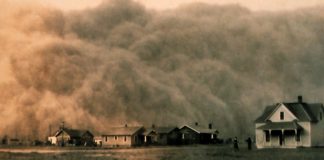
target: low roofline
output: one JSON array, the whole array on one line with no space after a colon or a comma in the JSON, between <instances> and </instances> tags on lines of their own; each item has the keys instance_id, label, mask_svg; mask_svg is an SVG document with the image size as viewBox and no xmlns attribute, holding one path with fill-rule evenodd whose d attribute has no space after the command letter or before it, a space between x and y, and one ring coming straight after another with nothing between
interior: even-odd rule
<instances>
[{"instance_id":1,"label":"low roofline","mask_svg":"<svg viewBox=\"0 0 324 160\"><path fill-rule=\"evenodd\" d=\"M106 136L131 136L135 134L135 133L131 134L102 134L101 137Z\"/></svg>"},{"instance_id":2,"label":"low roofline","mask_svg":"<svg viewBox=\"0 0 324 160\"><path fill-rule=\"evenodd\" d=\"M52 137L56 137L64 131L65 132L70 136L71 136L69 132L67 132L67 130L71 130L83 132L82 135L85 135L83 134L88 133L92 135L93 137L94 135L88 130L84 130L74 129L65 128L61 129L58 129L60 130L56 131L55 135Z\"/></svg>"},{"instance_id":3,"label":"low roofline","mask_svg":"<svg viewBox=\"0 0 324 160\"><path fill-rule=\"evenodd\" d=\"M194 131L199 134L205 134L203 133L211 134L215 134L213 133L217 134L220 132L216 129L203 128L199 128L202 129L200 132L198 127L196 130L194 127L190 127L189 125L185 125L179 128L180 130L185 127L189 127L188 128L193 130ZM206 130L210 130L210 132L206 132Z\"/></svg>"},{"instance_id":4,"label":"low roofline","mask_svg":"<svg viewBox=\"0 0 324 160\"><path fill-rule=\"evenodd\" d=\"M167 127L161 126L162 127L147 128L144 129L147 131L144 131L148 133L146 134L149 134L153 132L157 133L158 134L166 134L170 133L175 130L180 128L175 126L171 127ZM162 129L167 129L165 128L169 129L166 131L165 130L163 131L159 130ZM147 132L148 131L150 132Z\"/></svg>"},{"instance_id":5,"label":"low roofline","mask_svg":"<svg viewBox=\"0 0 324 160\"><path fill-rule=\"evenodd\" d=\"M128 127L131 128L136 128L136 129L133 133L129 133L115 134L109 134L111 133L105 134L101 134L101 136L131 136L135 134L141 130L141 129L145 129L144 128L143 126L137 126L133 127ZM107 129L120 128L124 128L122 127L112 127L110 128Z\"/></svg>"},{"instance_id":6,"label":"low roofline","mask_svg":"<svg viewBox=\"0 0 324 160\"><path fill-rule=\"evenodd\" d=\"M180 126L180 130L184 128L185 127L187 127L191 129L197 133L200 134L200 132L193 128L187 125L185 125L181 127Z\"/></svg>"}]
</instances>

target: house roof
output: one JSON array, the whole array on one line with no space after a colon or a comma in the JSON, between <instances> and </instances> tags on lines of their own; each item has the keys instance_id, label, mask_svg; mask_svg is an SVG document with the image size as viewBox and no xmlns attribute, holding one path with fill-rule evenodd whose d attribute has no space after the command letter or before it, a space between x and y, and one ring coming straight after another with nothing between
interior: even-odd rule
<instances>
[{"instance_id":1,"label":"house roof","mask_svg":"<svg viewBox=\"0 0 324 160\"><path fill-rule=\"evenodd\" d=\"M144 128L142 127L114 127L112 128L108 128L106 132L103 135L113 136L118 135L132 135L141 130L142 129Z\"/></svg>"},{"instance_id":2,"label":"house roof","mask_svg":"<svg viewBox=\"0 0 324 160\"><path fill-rule=\"evenodd\" d=\"M62 131L66 132L69 136L74 137L81 137L86 133L88 133L92 135L93 137L92 133L87 130L83 130L73 129L63 128L56 132L55 137L57 137Z\"/></svg>"},{"instance_id":3,"label":"house roof","mask_svg":"<svg viewBox=\"0 0 324 160\"><path fill-rule=\"evenodd\" d=\"M273 130L289 129L295 130L296 129L302 129L302 127L294 121L290 122L269 122L264 125L261 126L256 129L268 130L270 129Z\"/></svg>"},{"instance_id":4,"label":"house roof","mask_svg":"<svg viewBox=\"0 0 324 160\"><path fill-rule=\"evenodd\" d=\"M100 136L96 136L92 139L97 140L102 140L102 137Z\"/></svg>"},{"instance_id":5,"label":"house roof","mask_svg":"<svg viewBox=\"0 0 324 160\"><path fill-rule=\"evenodd\" d=\"M204 128L200 126L192 126L184 125L184 126L179 129L182 129L186 127L200 134L202 133L205 134L203 133L210 134L215 133L218 131L215 129Z\"/></svg>"},{"instance_id":6,"label":"house roof","mask_svg":"<svg viewBox=\"0 0 324 160\"><path fill-rule=\"evenodd\" d=\"M258 117L255 121L255 122L260 123L262 123L266 121L268 117L272 114L277 107L276 105L271 105L273 106L267 106L264 110L261 116Z\"/></svg>"},{"instance_id":7,"label":"house roof","mask_svg":"<svg viewBox=\"0 0 324 160\"><path fill-rule=\"evenodd\" d=\"M146 135L151 134L149 133L154 132L158 134L165 134L169 133L178 127L155 127L153 128L147 128L145 132L142 134Z\"/></svg>"},{"instance_id":8,"label":"house roof","mask_svg":"<svg viewBox=\"0 0 324 160\"><path fill-rule=\"evenodd\" d=\"M320 110L324 110L323 105L319 103L310 104L306 103L301 103L295 102L297 103L282 103L297 119L298 121L305 122L316 122L318 121L317 114ZM273 112L275 112L279 105L280 104L274 104L276 105L268 106L266 107L262 115L255 120L256 123L262 123L266 122Z\"/></svg>"}]
</instances>

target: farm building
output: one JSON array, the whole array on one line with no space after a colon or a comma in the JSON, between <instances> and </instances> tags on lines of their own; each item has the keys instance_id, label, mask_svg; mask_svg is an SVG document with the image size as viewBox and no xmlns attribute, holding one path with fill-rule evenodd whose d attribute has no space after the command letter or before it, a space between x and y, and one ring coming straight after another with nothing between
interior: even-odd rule
<instances>
[{"instance_id":1,"label":"farm building","mask_svg":"<svg viewBox=\"0 0 324 160\"><path fill-rule=\"evenodd\" d=\"M20 140L16 138L9 138L7 141L7 145L17 146L18 145L22 145L22 144L21 140Z\"/></svg>"},{"instance_id":2,"label":"farm building","mask_svg":"<svg viewBox=\"0 0 324 160\"><path fill-rule=\"evenodd\" d=\"M56 144L62 146L90 146L94 144L94 139L93 141L94 136L93 135L90 131L86 130L79 130L75 129L61 128L61 129L57 131L55 135L56 139Z\"/></svg>"},{"instance_id":3,"label":"farm building","mask_svg":"<svg viewBox=\"0 0 324 160\"><path fill-rule=\"evenodd\" d=\"M207 144L216 143L217 141L218 130L212 128L212 124L209 124L208 129L207 127L205 128L201 126L198 126L198 123L196 123L195 126L190 126L186 125L180 128L181 138L182 144Z\"/></svg>"},{"instance_id":4,"label":"farm building","mask_svg":"<svg viewBox=\"0 0 324 160\"><path fill-rule=\"evenodd\" d=\"M123 127L116 127L107 129L107 133L106 131L105 134L102 135L102 146L113 147L128 147L142 145L144 141L143 132L144 132L144 128L142 127L129 127L126 125Z\"/></svg>"},{"instance_id":5,"label":"farm building","mask_svg":"<svg viewBox=\"0 0 324 160\"><path fill-rule=\"evenodd\" d=\"M14 146L23 144L20 142L22 141L16 138L9 138L8 136L4 136L1 141L2 141L1 144L6 145L13 145Z\"/></svg>"},{"instance_id":6,"label":"farm building","mask_svg":"<svg viewBox=\"0 0 324 160\"><path fill-rule=\"evenodd\" d=\"M53 145L57 145L57 137L55 136L49 136L48 139L49 144Z\"/></svg>"},{"instance_id":7,"label":"farm building","mask_svg":"<svg viewBox=\"0 0 324 160\"><path fill-rule=\"evenodd\" d=\"M146 144L165 145L169 145L180 144L181 142L181 135L179 131L179 128L175 127L158 127L152 126L152 128L147 128L143 134L144 136L144 143Z\"/></svg>"},{"instance_id":8,"label":"farm building","mask_svg":"<svg viewBox=\"0 0 324 160\"><path fill-rule=\"evenodd\" d=\"M102 146L102 137L100 136L96 136L94 137L94 141L96 145L97 146Z\"/></svg>"},{"instance_id":9,"label":"farm building","mask_svg":"<svg viewBox=\"0 0 324 160\"><path fill-rule=\"evenodd\" d=\"M324 122L323 118L324 112L323 104L315 103L311 104L303 102L302 96L298 96L298 101L291 103L279 103L266 107L262 115L256 119L255 123L256 133L256 144L257 148L288 148L305 147L320 146L324 146Z\"/></svg>"}]
</instances>

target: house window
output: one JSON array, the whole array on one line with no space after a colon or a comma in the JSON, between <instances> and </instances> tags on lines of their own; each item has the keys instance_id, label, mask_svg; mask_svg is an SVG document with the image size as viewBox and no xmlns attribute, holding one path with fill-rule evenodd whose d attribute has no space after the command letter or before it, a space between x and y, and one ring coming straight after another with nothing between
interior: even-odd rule
<instances>
[{"instance_id":1,"label":"house window","mask_svg":"<svg viewBox=\"0 0 324 160\"><path fill-rule=\"evenodd\" d=\"M266 142L270 142L270 132L269 131L265 131L265 134Z\"/></svg>"},{"instance_id":2,"label":"house window","mask_svg":"<svg viewBox=\"0 0 324 160\"><path fill-rule=\"evenodd\" d=\"M108 137L106 135L105 137L105 142L109 141L108 140Z\"/></svg>"},{"instance_id":3,"label":"house window","mask_svg":"<svg viewBox=\"0 0 324 160\"><path fill-rule=\"evenodd\" d=\"M125 143L127 141L127 137L125 135L124 139Z\"/></svg>"},{"instance_id":4,"label":"house window","mask_svg":"<svg viewBox=\"0 0 324 160\"><path fill-rule=\"evenodd\" d=\"M300 138L301 134L299 130L297 130L296 141L299 142L300 142L301 136Z\"/></svg>"},{"instance_id":5,"label":"house window","mask_svg":"<svg viewBox=\"0 0 324 160\"><path fill-rule=\"evenodd\" d=\"M280 112L280 120L284 120L284 112Z\"/></svg>"},{"instance_id":6,"label":"house window","mask_svg":"<svg viewBox=\"0 0 324 160\"><path fill-rule=\"evenodd\" d=\"M115 136L115 140L118 140L118 138L119 137Z\"/></svg>"}]
</instances>

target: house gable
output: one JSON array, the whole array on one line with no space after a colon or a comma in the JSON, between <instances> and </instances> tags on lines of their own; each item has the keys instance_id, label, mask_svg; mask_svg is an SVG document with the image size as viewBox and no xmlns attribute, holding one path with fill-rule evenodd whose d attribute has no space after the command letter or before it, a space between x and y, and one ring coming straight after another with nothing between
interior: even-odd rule
<instances>
[{"instance_id":1,"label":"house gable","mask_svg":"<svg viewBox=\"0 0 324 160\"><path fill-rule=\"evenodd\" d=\"M82 138L94 138L94 136L91 132L87 131L82 135Z\"/></svg>"},{"instance_id":2,"label":"house gable","mask_svg":"<svg viewBox=\"0 0 324 160\"><path fill-rule=\"evenodd\" d=\"M60 131L54 136L60 139L63 139L61 138L66 139L71 139L71 136L65 131L60 130L62 131Z\"/></svg>"},{"instance_id":3,"label":"house gable","mask_svg":"<svg viewBox=\"0 0 324 160\"><path fill-rule=\"evenodd\" d=\"M69 134L64 131L60 130L62 131L57 132L55 136L55 137L64 136L69 136Z\"/></svg>"},{"instance_id":4,"label":"house gable","mask_svg":"<svg viewBox=\"0 0 324 160\"><path fill-rule=\"evenodd\" d=\"M279 103L275 110L272 113L268 118L268 120L272 121L273 122L285 122L289 121L298 120L298 119L284 104L280 103Z\"/></svg>"},{"instance_id":5,"label":"house gable","mask_svg":"<svg viewBox=\"0 0 324 160\"><path fill-rule=\"evenodd\" d=\"M180 129L182 133L193 132L197 133L197 134L201 133L199 131L189 126L182 126L184 127L180 127L182 128Z\"/></svg>"}]
</instances>

